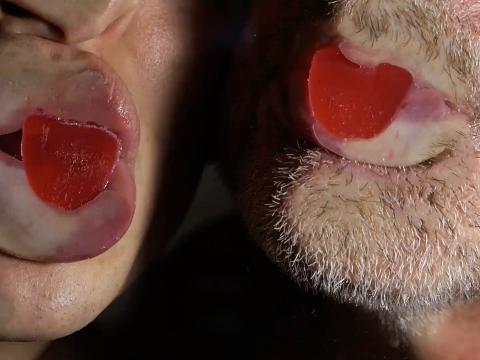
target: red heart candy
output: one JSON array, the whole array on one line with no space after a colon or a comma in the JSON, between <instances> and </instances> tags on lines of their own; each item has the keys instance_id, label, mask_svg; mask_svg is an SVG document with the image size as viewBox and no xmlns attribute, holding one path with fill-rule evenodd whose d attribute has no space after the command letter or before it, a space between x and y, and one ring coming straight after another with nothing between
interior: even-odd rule
<instances>
[{"instance_id":1,"label":"red heart candy","mask_svg":"<svg viewBox=\"0 0 480 360\"><path fill-rule=\"evenodd\" d=\"M98 126L60 121L52 117L41 115L34 115L27 118L23 126L22 153L26 174L31 187L38 197L44 201L58 208L68 210L74 210L92 200L106 188L119 158L121 147L119 140L114 134Z\"/></svg>"},{"instance_id":2,"label":"red heart candy","mask_svg":"<svg viewBox=\"0 0 480 360\"><path fill-rule=\"evenodd\" d=\"M312 60L308 83L310 103L314 118L320 123L324 130L335 136L346 139L360 138L367 139L373 138L384 130L392 123L394 115L405 98L414 80L409 72L399 67L388 64L381 64L375 67L363 67L348 60L340 51L338 45L334 44L317 50Z\"/></svg>"}]
</instances>

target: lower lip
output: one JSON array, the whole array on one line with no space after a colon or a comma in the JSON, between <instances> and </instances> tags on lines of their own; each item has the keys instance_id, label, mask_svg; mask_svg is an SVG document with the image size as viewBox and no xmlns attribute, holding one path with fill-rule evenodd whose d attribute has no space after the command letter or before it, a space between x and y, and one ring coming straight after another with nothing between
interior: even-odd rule
<instances>
[{"instance_id":1,"label":"lower lip","mask_svg":"<svg viewBox=\"0 0 480 360\"><path fill-rule=\"evenodd\" d=\"M91 201L76 210L68 211L55 208L39 199L30 187L22 161L2 152L0 156L0 188L9 190L0 193L0 201L10 212L0 215L0 246L4 252L25 259L46 262L65 262L76 261L97 256L115 244L127 230L131 222L135 208L135 186L131 167L125 159L120 159L105 190Z\"/></svg>"}]
</instances>

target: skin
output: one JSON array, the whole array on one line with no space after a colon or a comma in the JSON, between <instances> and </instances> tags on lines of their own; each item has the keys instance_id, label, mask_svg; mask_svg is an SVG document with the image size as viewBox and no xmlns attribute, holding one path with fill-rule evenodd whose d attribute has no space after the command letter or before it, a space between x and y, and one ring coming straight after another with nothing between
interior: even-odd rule
<instances>
[{"instance_id":1,"label":"skin","mask_svg":"<svg viewBox=\"0 0 480 360\"><path fill-rule=\"evenodd\" d=\"M208 19L195 0L147 0L55 1L20 0L13 1L19 8L7 8L0 19L1 31L18 36L26 34L48 39L93 54L111 67L123 81L132 97L140 123L141 139L134 172L136 180L136 211L131 225L124 237L113 247L98 257L78 262L61 264L31 262L0 254L0 340L45 341L65 336L83 327L97 317L139 272L147 264L160 254L165 242L179 224L197 182L205 154L203 146L203 127L198 115L210 104L195 94L209 94L211 89L205 84L204 76L209 78L209 84L215 84L215 76L211 75L209 68L197 65L207 63L215 66L215 61L205 62L212 28L196 18ZM13 351L18 347L6 346L4 351ZM31 345L26 353L34 352L36 346ZM183 88L189 88L188 93L184 95Z\"/></svg>"},{"instance_id":2,"label":"skin","mask_svg":"<svg viewBox=\"0 0 480 360\"><path fill-rule=\"evenodd\" d=\"M335 6L321 0L287 1L260 0L255 3L231 82L230 96L224 123L224 169L253 237L269 256L305 287L329 294L339 301L353 303L377 313L394 333L413 347L420 359L474 359L480 357L480 349L475 345L480 307L476 301L480 287L478 225L480 202L477 125L478 115L477 97L480 66L478 12L480 1L435 0L337 1ZM305 72L312 50L339 37L374 54L386 54L403 66L417 69L420 77L442 93L468 116L468 126L440 157L409 167L385 167L356 162L326 152L314 142L301 117L308 109L304 100Z\"/></svg>"}]
</instances>

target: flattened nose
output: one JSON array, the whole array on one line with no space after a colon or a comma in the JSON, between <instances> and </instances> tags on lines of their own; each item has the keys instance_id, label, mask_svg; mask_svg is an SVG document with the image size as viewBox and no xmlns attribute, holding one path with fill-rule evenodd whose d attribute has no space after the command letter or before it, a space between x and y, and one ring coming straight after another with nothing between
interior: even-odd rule
<instances>
[{"instance_id":1,"label":"flattened nose","mask_svg":"<svg viewBox=\"0 0 480 360\"><path fill-rule=\"evenodd\" d=\"M47 0L8 0L8 2L31 13L36 17L45 21L62 31L63 35L63 41L67 43L75 43L94 38L106 30L116 20L133 10L140 0Z\"/></svg>"}]
</instances>

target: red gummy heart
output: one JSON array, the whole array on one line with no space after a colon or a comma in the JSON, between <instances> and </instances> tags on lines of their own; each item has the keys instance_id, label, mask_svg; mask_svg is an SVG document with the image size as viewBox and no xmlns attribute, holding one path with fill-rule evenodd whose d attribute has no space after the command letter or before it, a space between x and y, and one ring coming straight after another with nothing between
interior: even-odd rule
<instances>
[{"instance_id":1,"label":"red gummy heart","mask_svg":"<svg viewBox=\"0 0 480 360\"><path fill-rule=\"evenodd\" d=\"M31 187L36 194L44 201L58 208L69 210L74 210L92 200L106 188L119 157L121 146L117 137L109 131L96 126L62 121L43 115L33 115L26 120L23 126L22 153L26 174Z\"/></svg>"},{"instance_id":2,"label":"red gummy heart","mask_svg":"<svg viewBox=\"0 0 480 360\"><path fill-rule=\"evenodd\" d=\"M316 120L322 125L323 129L335 136L348 139L356 138L371 139L383 131L392 123L394 115L403 101L413 83L413 79L410 73L403 69L389 64L381 64L375 67L363 67L348 60L340 51L337 44L318 49L313 58L310 70L308 85L311 109Z\"/></svg>"}]
</instances>

